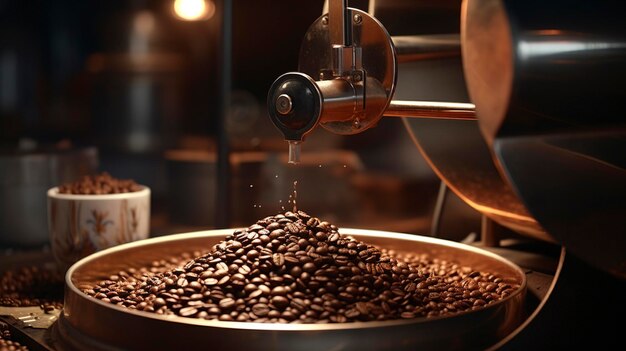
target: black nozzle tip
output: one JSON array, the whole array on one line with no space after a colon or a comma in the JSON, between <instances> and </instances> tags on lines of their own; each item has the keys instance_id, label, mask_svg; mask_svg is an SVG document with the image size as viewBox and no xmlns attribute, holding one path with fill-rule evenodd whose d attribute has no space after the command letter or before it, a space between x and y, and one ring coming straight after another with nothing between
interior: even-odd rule
<instances>
[{"instance_id":1,"label":"black nozzle tip","mask_svg":"<svg viewBox=\"0 0 626 351\"><path fill-rule=\"evenodd\" d=\"M305 74L297 72L290 72L282 75L275 80L269 91L267 104L271 120L275 125L283 134L286 140L302 141L305 135L315 128L319 121L321 115L322 101L322 95L315 81L309 76Z\"/></svg>"}]
</instances>

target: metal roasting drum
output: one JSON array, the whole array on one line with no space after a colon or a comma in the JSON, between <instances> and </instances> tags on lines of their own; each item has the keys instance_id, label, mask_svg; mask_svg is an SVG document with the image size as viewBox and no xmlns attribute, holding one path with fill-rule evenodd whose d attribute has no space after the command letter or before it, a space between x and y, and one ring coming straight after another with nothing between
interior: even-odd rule
<instances>
[{"instance_id":1,"label":"metal roasting drum","mask_svg":"<svg viewBox=\"0 0 626 351\"><path fill-rule=\"evenodd\" d=\"M149 266L155 260L179 257L184 253L207 250L232 233L234 229L215 230L165 236L121 245L88 256L71 267L66 275L64 310L53 330L60 350L138 350L147 349L188 350L204 348L239 350L425 350L484 349L506 336L521 323L523 305L526 289L526 276L519 267L493 253L464 244L421 236L388 232L340 228L339 232L379 247L414 253L425 253L438 258L468 265L477 270L492 272L505 280L520 284L520 288L508 296L481 309L442 317L374 322L319 324L292 324L210 321L201 319L159 315L154 313L133 310L101 301L80 291L78 287L83 283L95 283L122 270Z\"/></svg>"},{"instance_id":2,"label":"metal roasting drum","mask_svg":"<svg viewBox=\"0 0 626 351\"><path fill-rule=\"evenodd\" d=\"M570 251L593 265L620 277L626 278L626 153L626 122L622 105L626 98L626 23L623 19L626 5L619 1L595 1L573 5L566 1L484 1L468 0L463 3L461 22L461 35L464 71L471 99L476 104L480 129L500 171L533 217L553 237Z\"/></svg>"}]
</instances>

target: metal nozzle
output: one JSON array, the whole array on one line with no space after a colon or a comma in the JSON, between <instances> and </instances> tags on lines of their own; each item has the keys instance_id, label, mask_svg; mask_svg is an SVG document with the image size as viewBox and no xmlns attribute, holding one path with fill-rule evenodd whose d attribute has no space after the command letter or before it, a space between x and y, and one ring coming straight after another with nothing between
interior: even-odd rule
<instances>
[{"instance_id":1,"label":"metal nozzle","mask_svg":"<svg viewBox=\"0 0 626 351\"><path fill-rule=\"evenodd\" d=\"M288 141L289 148L289 152L288 163L291 164L296 164L300 163L301 143L302 142L296 141Z\"/></svg>"}]
</instances>

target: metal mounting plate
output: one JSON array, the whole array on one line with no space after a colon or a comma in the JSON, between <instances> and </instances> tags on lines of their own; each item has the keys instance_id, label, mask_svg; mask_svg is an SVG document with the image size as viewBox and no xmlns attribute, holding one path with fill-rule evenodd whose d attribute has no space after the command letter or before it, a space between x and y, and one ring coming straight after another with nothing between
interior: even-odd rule
<instances>
[{"instance_id":1,"label":"metal mounting plate","mask_svg":"<svg viewBox=\"0 0 626 351\"><path fill-rule=\"evenodd\" d=\"M324 128L334 133L345 135L355 134L373 126L382 118L384 112L392 99L396 83L397 65L395 51L390 35L379 21L367 13L357 9L349 8L349 13L352 20L352 36L354 45L362 48L362 67L366 74L365 87L365 108L343 121L332 121L320 123ZM328 13L318 18L309 28L302 42L299 57L299 71L307 74L317 80L331 79L328 72L332 72L333 62L328 22Z\"/></svg>"}]
</instances>

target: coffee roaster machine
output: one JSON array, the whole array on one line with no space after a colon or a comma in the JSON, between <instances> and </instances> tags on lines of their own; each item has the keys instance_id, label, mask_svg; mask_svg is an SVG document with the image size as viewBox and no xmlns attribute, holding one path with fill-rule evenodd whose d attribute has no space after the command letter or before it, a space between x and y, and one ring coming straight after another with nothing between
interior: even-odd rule
<instances>
[{"instance_id":1,"label":"coffee roaster machine","mask_svg":"<svg viewBox=\"0 0 626 351\"><path fill-rule=\"evenodd\" d=\"M92 282L131 266L140 267L166 255L215 244L233 230L221 230L175 235L122 245L92 255L76 263L67 273L64 308L56 324L47 333L57 350L192 349L199 347L221 349L382 350L566 349L587 344L599 350L620 344L626 305L626 127L621 106L626 99L626 25L622 1L605 0L576 4L562 0L545 1L481 0L372 0L351 8L346 0L330 0L302 39L298 71L279 76L268 91L268 114L288 142L290 162L296 163L307 149L306 136L318 126L347 138L376 126L382 118L401 118L410 137L444 185L484 217L480 241L456 243L406 234L345 228L346 232L383 247L434 253L478 267L508 275L525 288L511 296L482 310L451 317L363 323L299 325L226 322L159 315L126 309L88 297L78 289L82 282ZM505 239L516 238L515 245L505 244Z\"/></svg>"},{"instance_id":2,"label":"coffee roaster machine","mask_svg":"<svg viewBox=\"0 0 626 351\"><path fill-rule=\"evenodd\" d=\"M301 150L306 153L306 135L319 126L338 135L358 134L377 124L381 118L400 117L415 144L445 185L484 216L481 242L497 246L499 241L493 227L501 227L538 243L551 243L560 248L551 281L516 330L493 346L504 349L551 349L584 345L622 344L619 336L624 322L608 322L624 315L626 284L626 123L622 106L626 98L626 7L619 0L602 2L475 0L432 2L395 0L369 2L367 11L349 7L346 0L331 0L303 38L298 71L279 76L270 89L268 99L269 116L288 142L291 161L297 164ZM461 33L445 33L446 25L457 14Z\"/></svg>"}]
</instances>

